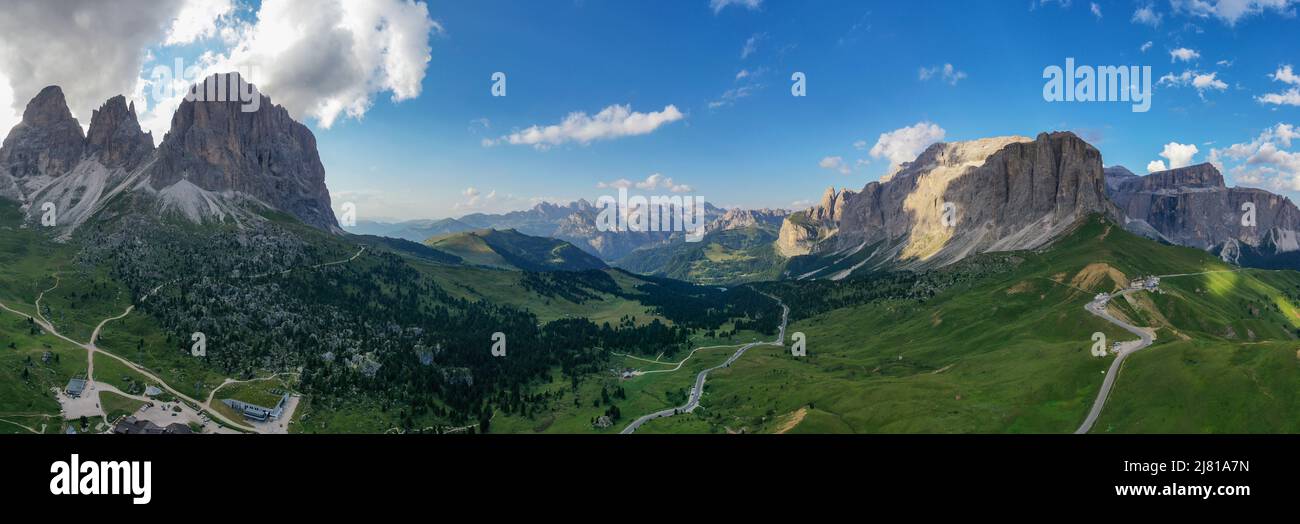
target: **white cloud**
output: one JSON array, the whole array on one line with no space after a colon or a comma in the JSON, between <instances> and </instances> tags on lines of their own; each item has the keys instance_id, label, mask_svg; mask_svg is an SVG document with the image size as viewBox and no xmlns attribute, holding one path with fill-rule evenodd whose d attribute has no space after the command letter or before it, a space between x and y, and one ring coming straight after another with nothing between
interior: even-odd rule
<instances>
[{"instance_id":1,"label":"white cloud","mask_svg":"<svg viewBox=\"0 0 1300 524\"><path fill-rule=\"evenodd\" d=\"M759 42L766 37L766 33L756 33L747 39L742 48L741 55L742 60L748 57L757 51Z\"/></svg>"},{"instance_id":2,"label":"white cloud","mask_svg":"<svg viewBox=\"0 0 1300 524\"><path fill-rule=\"evenodd\" d=\"M1268 75L1276 81L1294 85L1300 85L1300 77L1295 74L1291 65L1284 65L1279 67L1275 73Z\"/></svg>"},{"instance_id":3,"label":"white cloud","mask_svg":"<svg viewBox=\"0 0 1300 524\"><path fill-rule=\"evenodd\" d=\"M715 15L727 7L733 5L746 8L750 10L756 10L760 8L763 0L710 0L710 7L713 11Z\"/></svg>"},{"instance_id":4,"label":"white cloud","mask_svg":"<svg viewBox=\"0 0 1300 524\"><path fill-rule=\"evenodd\" d=\"M230 14L235 9L231 0L185 0L184 4L170 26L168 30L163 44L168 46L188 44L203 39L209 38L219 33L218 22L220 17Z\"/></svg>"},{"instance_id":5,"label":"white cloud","mask_svg":"<svg viewBox=\"0 0 1300 524\"><path fill-rule=\"evenodd\" d=\"M665 190L675 193L685 193L695 191L692 186L685 184L677 184L671 177L667 177L658 172L650 175L642 181L634 182L627 179L623 178L610 182L598 182L596 187L602 189L629 189L633 187L644 191Z\"/></svg>"},{"instance_id":6,"label":"white cloud","mask_svg":"<svg viewBox=\"0 0 1300 524\"><path fill-rule=\"evenodd\" d=\"M1269 93L1256 98L1262 103L1277 105L1281 105L1300 106L1300 88L1292 88L1284 92L1278 93Z\"/></svg>"},{"instance_id":7,"label":"white cloud","mask_svg":"<svg viewBox=\"0 0 1300 524\"><path fill-rule=\"evenodd\" d=\"M206 53L199 59L200 77L238 70L276 103L285 106L296 119L313 118L321 128L330 128L341 116L359 119L372 107L374 96L387 91L394 103L418 97L431 55L430 36L443 33L443 26L429 16L426 4L399 0L378 0L363 2L347 0L264 0L254 22L233 22L218 29L222 39L229 47L223 52ZM183 89L173 89L173 96L159 102L142 117L144 127L162 136L187 84L198 78L176 79ZM150 79L144 78L136 92L154 88Z\"/></svg>"},{"instance_id":8,"label":"white cloud","mask_svg":"<svg viewBox=\"0 0 1300 524\"><path fill-rule=\"evenodd\" d=\"M1170 161L1168 164L1170 169L1175 169L1191 165L1193 159L1198 150L1197 146L1193 144L1182 144L1174 142L1170 142L1163 147L1162 152L1158 155Z\"/></svg>"},{"instance_id":9,"label":"white cloud","mask_svg":"<svg viewBox=\"0 0 1300 524\"><path fill-rule=\"evenodd\" d=\"M1140 50L1143 54L1144 53L1150 49L1154 45L1152 41L1148 41L1146 42L1140 46Z\"/></svg>"},{"instance_id":10,"label":"white cloud","mask_svg":"<svg viewBox=\"0 0 1300 524\"><path fill-rule=\"evenodd\" d=\"M1187 48L1178 48L1170 51L1171 58L1171 62L1179 61L1188 62L1196 59L1200 57L1199 51Z\"/></svg>"},{"instance_id":11,"label":"white cloud","mask_svg":"<svg viewBox=\"0 0 1300 524\"><path fill-rule=\"evenodd\" d=\"M1227 89L1228 85L1217 77L1217 72L1204 73L1199 71L1186 70L1179 75L1167 74L1160 78L1157 84L1174 87L1193 87L1203 99L1206 91L1211 90L1215 90L1222 91Z\"/></svg>"},{"instance_id":12,"label":"white cloud","mask_svg":"<svg viewBox=\"0 0 1300 524\"><path fill-rule=\"evenodd\" d=\"M1211 150L1212 161L1218 161L1218 166L1230 161L1236 164L1229 171L1239 183L1243 182L1279 191L1294 192L1300 191L1300 152L1287 151L1295 141L1300 141L1300 132L1295 125L1280 123L1266 129L1250 142L1234 144L1226 148Z\"/></svg>"},{"instance_id":13,"label":"white cloud","mask_svg":"<svg viewBox=\"0 0 1300 524\"><path fill-rule=\"evenodd\" d=\"M1148 173L1153 173L1167 170L1167 168L1163 161L1158 160L1154 160L1147 165L1147 169Z\"/></svg>"},{"instance_id":14,"label":"white cloud","mask_svg":"<svg viewBox=\"0 0 1300 524\"><path fill-rule=\"evenodd\" d=\"M0 73L0 140L7 136L12 127L21 121L21 115L16 112L13 108L13 94L8 79L4 77L3 73Z\"/></svg>"},{"instance_id":15,"label":"white cloud","mask_svg":"<svg viewBox=\"0 0 1300 524\"><path fill-rule=\"evenodd\" d=\"M819 163L819 167L825 169L837 171L841 174L848 174L852 171L841 156L828 156L821 159Z\"/></svg>"},{"instance_id":16,"label":"white cloud","mask_svg":"<svg viewBox=\"0 0 1300 524\"><path fill-rule=\"evenodd\" d=\"M0 79L7 80L10 96L9 103L0 113L20 114L27 103L43 88L49 85L61 85L71 110L83 126L88 126L91 112L113 96L133 93L145 58L144 49L161 41L168 26L184 6L180 0L125 0L118 2L105 2L98 0L8 0L0 11Z\"/></svg>"},{"instance_id":17,"label":"white cloud","mask_svg":"<svg viewBox=\"0 0 1300 524\"><path fill-rule=\"evenodd\" d=\"M1152 27L1158 27L1164 16L1155 11L1153 5L1148 4L1135 10L1130 22L1139 24L1148 25Z\"/></svg>"},{"instance_id":18,"label":"white cloud","mask_svg":"<svg viewBox=\"0 0 1300 524\"><path fill-rule=\"evenodd\" d=\"M1277 105L1283 105L1300 106L1300 87L1293 87L1285 91L1277 93L1268 93L1258 97L1256 99L1262 103ZM1280 66L1275 73L1269 75L1273 80L1287 84L1300 86L1300 77L1295 74L1291 65Z\"/></svg>"},{"instance_id":19,"label":"white cloud","mask_svg":"<svg viewBox=\"0 0 1300 524\"><path fill-rule=\"evenodd\" d=\"M912 161L928 146L943 139L947 132L937 125L932 123L923 121L911 126L881 134L869 153L872 158L886 158L891 162L890 173L896 171L903 163Z\"/></svg>"},{"instance_id":20,"label":"white cloud","mask_svg":"<svg viewBox=\"0 0 1300 524\"><path fill-rule=\"evenodd\" d=\"M501 137L494 141L485 140L483 145L494 145L498 143L506 143L514 145L530 145L539 150L570 142L586 145L594 141L649 134L663 125L683 119L684 115L673 105L666 106L661 111L648 113L632 112L630 105L610 105L592 117L584 112L572 112L558 124L544 126L536 125Z\"/></svg>"},{"instance_id":21,"label":"white cloud","mask_svg":"<svg viewBox=\"0 0 1300 524\"><path fill-rule=\"evenodd\" d=\"M1230 26L1234 26L1241 19L1250 16L1261 14L1267 11L1273 11L1286 16L1295 16L1292 7L1300 2L1296 0L1170 0L1174 11L1202 18L1215 18Z\"/></svg>"},{"instance_id":22,"label":"white cloud","mask_svg":"<svg viewBox=\"0 0 1300 524\"><path fill-rule=\"evenodd\" d=\"M1090 5L1090 11L1097 19L1101 19L1103 16L1100 7L1097 3L1093 2Z\"/></svg>"},{"instance_id":23,"label":"white cloud","mask_svg":"<svg viewBox=\"0 0 1300 524\"><path fill-rule=\"evenodd\" d=\"M918 77L922 81L926 81L932 78L939 78L949 84L954 86L961 80L967 77L966 73L955 69L951 63L946 63L941 66L937 66L929 68L920 68Z\"/></svg>"},{"instance_id":24,"label":"white cloud","mask_svg":"<svg viewBox=\"0 0 1300 524\"><path fill-rule=\"evenodd\" d=\"M852 143L854 149L859 150L865 150L868 146L868 142L864 140L858 140Z\"/></svg>"}]
</instances>

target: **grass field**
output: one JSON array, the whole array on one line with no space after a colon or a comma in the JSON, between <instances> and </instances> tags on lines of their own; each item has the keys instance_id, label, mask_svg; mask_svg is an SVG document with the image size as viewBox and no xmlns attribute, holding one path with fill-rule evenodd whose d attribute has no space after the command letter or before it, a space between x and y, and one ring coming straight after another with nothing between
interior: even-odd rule
<instances>
[{"instance_id":1,"label":"grass field","mask_svg":"<svg viewBox=\"0 0 1300 524\"><path fill-rule=\"evenodd\" d=\"M893 301L831 311L790 326L807 334L809 357L796 359L778 348L756 348L731 367L711 375L700 410L686 421L656 420L644 426L644 431L700 431L702 421L710 433L742 428L750 432L772 432L789 413L808 406L808 414L791 432L1002 432L1067 433L1076 428L1093 400L1110 359L1089 356L1090 333L1101 330L1111 341L1134 338L1082 310L1094 292L1113 289L1118 281L1140 275L1219 271L1233 269L1200 251L1159 245L1131 236L1113 225L1091 221L1044 253L1024 253L1024 261L1015 271L945 293L925 303ZM1300 284L1300 273L1249 271L1165 278L1163 292L1115 307L1160 328L1158 343L1129 360L1095 431L1194 432L1295 432L1300 375L1296 371L1294 299L1289 296Z\"/></svg>"},{"instance_id":2,"label":"grass field","mask_svg":"<svg viewBox=\"0 0 1300 524\"><path fill-rule=\"evenodd\" d=\"M146 403L138 400L122 396L112 392L106 391L99 392L100 404L106 415L105 422L111 424L117 421L118 419L134 413Z\"/></svg>"}]
</instances>

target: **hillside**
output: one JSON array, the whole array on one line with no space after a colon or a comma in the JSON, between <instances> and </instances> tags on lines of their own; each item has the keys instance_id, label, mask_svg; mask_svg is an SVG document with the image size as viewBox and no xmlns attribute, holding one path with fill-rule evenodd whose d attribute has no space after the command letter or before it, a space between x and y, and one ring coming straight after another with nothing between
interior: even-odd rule
<instances>
[{"instance_id":1,"label":"hillside","mask_svg":"<svg viewBox=\"0 0 1300 524\"><path fill-rule=\"evenodd\" d=\"M1089 354L1092 332L1103 331L1111 342L1134 337L1083 310L1096 292L1114 290L1136 275L1166 275L1159 294L1143 292L1111 304L1111 314L1157 330L1156 344L1129 359L1094 432L1294 432L1300 429L1300 357L1294 348L1300 322L1300 273L1235 268L1202 251L1159 244L1128 233L1095 214L1043 251L988 254L930 272L883 274L834 282L780 282L763 286L789 303L795 319L788 330L806 333L809 357L796 359L786 349L758 348L709 380L705 400L710 410L647 425L649 431L771 431L802 409L803 420L789 429L795 432L1071 432L1078 426L1098 392L1102 374L1113 357L1096 358Z\"/></svg>"},{"instance_id":2,"label":"hillside","mask_svg":"<svg viewBox=\"0 0 1300 524\"><path fill-rule=\"evenodd\" d=\"M748 226L709 232L700 242L674 242L638 250L615 262L615 265L633 272L678 279L706 285L730 285L778 278L785 261L776 250L774 243L778 235L774 227Z\"/></svg>"},{"instance_id":3,"label":"hillside","mask_svg":"<svg viewBox=\"0 0 1300 524\"><path fill-rule=\"evenodd\" d=\"M440 251L457 256L467 264L495 268L528 271L580 271L607 267L603 261L562 240L525 235L514 230L493 230L489 229L437 236L427 239L425 244Z\"/></svg>"}]
</instances>

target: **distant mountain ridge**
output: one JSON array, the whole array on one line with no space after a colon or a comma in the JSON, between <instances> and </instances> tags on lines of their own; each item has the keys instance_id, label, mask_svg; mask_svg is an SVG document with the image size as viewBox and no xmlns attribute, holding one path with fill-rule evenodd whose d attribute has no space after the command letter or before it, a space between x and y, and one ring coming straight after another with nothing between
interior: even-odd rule
<instances>
[{"instance_id":1,"label":"distant mountain ridge","mask_svg":"<svg viewBox=\"0 0 1300 524\"><path fill-rule=\"evenodd\" d=\"M530 236L511 229L503 230L483 229L473 231L449 234L430 238L424 244L439 251L459 257L466 264L497 268L538 272L555 271L580 271L594 269L604 269L608 267L603 261L563 240Z\"/></svg>"},{"instance_id":2,"label":"distant mountain ridge","mask_svg":"<svg viewBox=\"0 0 1300 524\"><path fill-rule=\"evenodd\" d=\"M346 228L353 232L388 236L421 242L438 235L484 229L506 230L510 228L526 235L564 240L606 261L616 260L640 248L683 240L683 232L673 231L601 231L597 224L601 209L583 198L566 204L541 202L529 209L501 214L472 213L455 219L427 220L416 220L387 224L375 222L358 222L356 227ZM724 216L726 211L706 202L703 207L705 224L711 224ZM767 216L778 211L758 210L754 216Z\"/></svg>"}]
</instances>

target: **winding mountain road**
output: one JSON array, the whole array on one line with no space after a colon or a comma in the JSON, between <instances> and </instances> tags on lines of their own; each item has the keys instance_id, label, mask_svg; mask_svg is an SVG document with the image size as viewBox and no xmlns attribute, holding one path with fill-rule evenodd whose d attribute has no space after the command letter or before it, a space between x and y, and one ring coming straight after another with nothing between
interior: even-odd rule
<instances>
[{"instance_id":1,"label":"winding mountain road","mask_svg":"<svg viewBox=\"0 0 1300 524\"><path fill-rule=\"evenodd\" d=\"M1137 327L1114 317L1107 312L1105 307L1099 300L1094 300L1085 305L1086 311L1138 336L1139 340L1122 343L1104 378L1097 397L1084 421L1074 433L1087 434L1096 423L1113 388L1124 360L1130 355L1152 345L1155 339L1154 329ZM1179 277L1243 271L1246 267L1232 270L1218 270L1190 273L1160 275L1156 278L1165 279ZM1111 295L1111 299L1142 290L1139 288L1129 288Z\"/></svg>"},{"instance_id":2,"label":"winding mountain road","mask_svg":"<svg viewBox=\"0 0 1300 524\"><path fill-rule=\"evenodd\" d=\"M1085 305L1085 310L1138 336L1140 340L1123 343L1120 348L1105 375L1102 385L1090 411L1080 427L1076 430L1074 434L1085 434L1089 432L1099 417L1117 378L1124 360L1131 354L1150 346L1155 340L1154 331L1149 328L1140 328L1115 318L1106 311L1102 302L1095 300ZM1111 297L1115 298L1137 290L1127 289Z\"/></svg>"},{"instance_id":3,"label":"winding mountain road","mask_svg":"<svg viewBox=\"0 0 1300 524\"><path fill-rule=\"evenodd\" d=\"M729 366L751 348L762 345L783 346L788 318L789 308L777 297L765 294L780 304L783 310L782 319L776 340L772 342L751 342L741 347L726 360L722 363L704 370L697 375L688 400L684 405L678 407L666 409L645 415L635 420L623 429L620 434L632 434L641 426L654 419L669 417L683 413L690 413L698 407L701 399L705 382L710 373Z\"/></svg>"}]
</instances>

